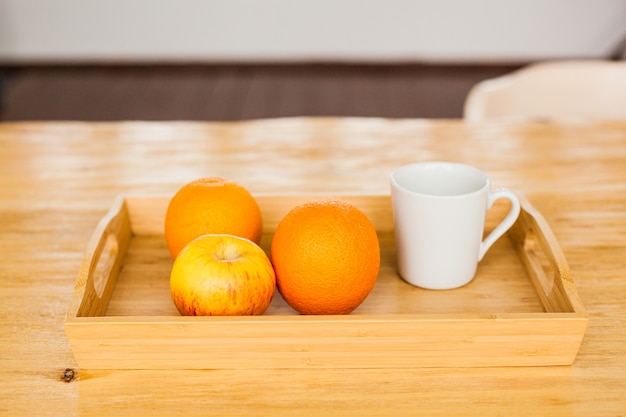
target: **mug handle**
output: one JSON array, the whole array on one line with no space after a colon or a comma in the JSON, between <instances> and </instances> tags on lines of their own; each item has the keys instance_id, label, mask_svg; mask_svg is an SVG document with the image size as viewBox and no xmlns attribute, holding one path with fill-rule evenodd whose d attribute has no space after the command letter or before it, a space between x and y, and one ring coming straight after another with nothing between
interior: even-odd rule
<instances>
[{"instance_id":1,"label":"mug handle","mask_svg":"<svg viewBox=\"0 0 626 417\"><path fill-rule=\"evenodd\" d=\"M518 217L521 209L518 197L510 190L504 188L495 190L489 192L487 209L491 208L494 202L500 199L508 199L511 203L511 208L506 216L491 232L480 244L478 261L481 261L487 251L493 244L498 239L514 224Z\"/></svg>"}]
</instances>

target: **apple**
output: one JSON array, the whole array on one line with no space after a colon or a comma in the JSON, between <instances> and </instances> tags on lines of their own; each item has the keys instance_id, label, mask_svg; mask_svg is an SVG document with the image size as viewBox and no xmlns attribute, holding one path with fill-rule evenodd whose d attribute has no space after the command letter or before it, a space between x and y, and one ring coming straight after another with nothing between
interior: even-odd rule
<instances>
[{"instance_id":1,"label":"apple","mask_svg":"<svg viewBox=\"0 0 626 417\"><path fill-rule=\"evenodd\" d=\"M259 315L264 313L269 306L276 288L276 278L271 262L262 248L248 239L226 234L207 234L196 238L184 247L175 260L170 275L170 290L173 301L181 315Z\"/></svg>"}]
</instances>

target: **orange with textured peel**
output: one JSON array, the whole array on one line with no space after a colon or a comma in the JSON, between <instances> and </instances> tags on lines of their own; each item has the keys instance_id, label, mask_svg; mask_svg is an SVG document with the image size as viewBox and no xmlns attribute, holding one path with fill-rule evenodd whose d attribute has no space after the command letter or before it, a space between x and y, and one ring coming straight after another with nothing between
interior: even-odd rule
<instances>
[{"instance_id":1,"label":"orange with textured peel","mask_svg":"<svg viewBox=\"0 0 626 417\"><path fill-rule=\"evenodd\" d=\"M293 208L280 222L273 237L271 245L271 259L276 275L278 290L289 305L301 314L346 314L351 312L362 303L374 287L380 267L380 248L376 232L372 224L365 214L353 205L338 201L328 200L309 202Z\"/></svg>"},{"instance_id":2,"label":"orange with textured peel","mask_svg":"<svg viewBox=\"0 0 626 417\"><path fill-rule=\"evenodd\" d=\"M166 242L171 254L175 258L182 249L195 238L205 234L230 234L248 239L258 244L262 235L262 215L256 200L244 187L235 182L217 177L209 177L196 180L185 185L172 197L166 212L164 230Z\"/></svg>"}]
</instances>

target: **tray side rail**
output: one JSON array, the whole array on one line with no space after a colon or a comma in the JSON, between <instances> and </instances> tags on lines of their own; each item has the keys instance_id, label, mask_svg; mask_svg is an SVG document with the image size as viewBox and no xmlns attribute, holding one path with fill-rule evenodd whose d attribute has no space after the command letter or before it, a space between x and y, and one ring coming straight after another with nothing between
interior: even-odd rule
<instances>
[{"instance_id":1,"label":"tray side rail","mask_svg":"<svg viewBox=\"0 0 626 417\"><path fill-rule=\"evenodd\" d=\"M566 258L557 240L545 219L523 196L519 196L522 207L519 218L509 231L509 236L520 258L537 293L541 303L546 312L565 312L578 313L581 317L586 317L586 311L577 293Z\"/></svg>"},{"instance_id":2,"label":"tray side rail","mask_svg":"<svg viewBox=\"0 0 626 417\"><path fill-rule=\"evenodd\" d=\"M546 317L541 313L496 315L399 315L391 319L387 316L302 316L225 318L221 317L138 317L116 318L109 317L77 318L68 328L75 356L80 367L87 369L225 369L378 368L524 366L569 365L574 361L581 341L581 321L562 313L551 313Z\"/></svg>"},{"instance_id":3,"label":"tray side rail","mask_svg":"<svg viewBox=\"0 0 626 417\"><path fill-rule=\"evenodd\" d=\"M72 300L66 316L66 322L76 317L92 317L105 315L125 255L132 236L130 219L124 198L119 197L105 216L100 220L87 245L85 256L78 275Z\"/></svg>"}]
</instances>

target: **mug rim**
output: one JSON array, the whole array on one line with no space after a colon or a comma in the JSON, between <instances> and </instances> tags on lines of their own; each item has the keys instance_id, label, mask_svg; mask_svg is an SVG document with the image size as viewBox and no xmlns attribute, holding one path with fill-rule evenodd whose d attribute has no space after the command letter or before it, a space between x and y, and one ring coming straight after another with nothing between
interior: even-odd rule
<instances>
[{"instance_id":1,"label":"mug rim","mask_svg":"<svg viewBox=\"0 0 626 417\"><path fill-rule=\"evenodd\" d=\"M465 197L480 193L490 188L490 177L484 172L472 165L457 162L445 161L420 161L403 165L393 170L390 175L390 179L392 186L402 191L413 195L417 195L425 197L438 198L447 198L451 199L456 198ZM455 169L462 169L471 172L477 176L481 177L484 182L480 187L471 191L452 194L440 194L415 190L408 187L398 181L397 177L399 173L415 167L422 167L425 169L430 167L434 168L439 167L451 167Z\"/></svg>"}]
</instances>

